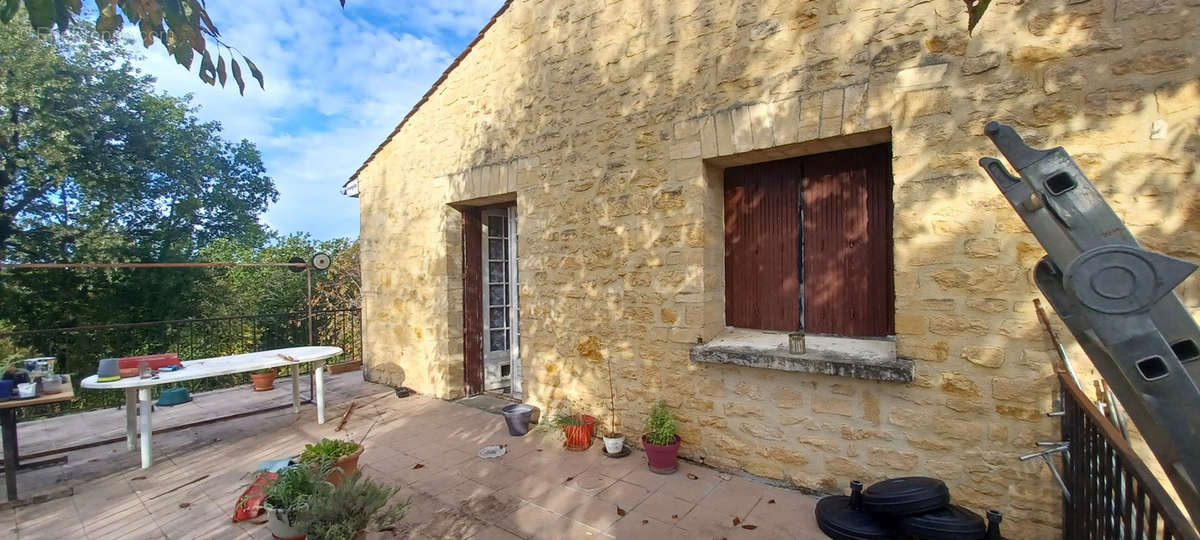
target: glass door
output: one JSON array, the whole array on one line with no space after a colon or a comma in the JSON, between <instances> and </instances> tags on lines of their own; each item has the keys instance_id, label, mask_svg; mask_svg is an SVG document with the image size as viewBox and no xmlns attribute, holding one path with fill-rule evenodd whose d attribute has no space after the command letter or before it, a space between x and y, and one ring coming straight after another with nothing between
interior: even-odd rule
<instances>
[{"instance_id":1,"label":"glass door","mask_svg":"<svg viewBox=\"0 0 1200 540\"><path fill-rule=\"evenodd\" d=\"M518 282L516 248L516 207L482 210L483 288L484 330L483 337L484 391L510 393L517 397L521 396L518 324Z\"/></svg>"}]
</instances>

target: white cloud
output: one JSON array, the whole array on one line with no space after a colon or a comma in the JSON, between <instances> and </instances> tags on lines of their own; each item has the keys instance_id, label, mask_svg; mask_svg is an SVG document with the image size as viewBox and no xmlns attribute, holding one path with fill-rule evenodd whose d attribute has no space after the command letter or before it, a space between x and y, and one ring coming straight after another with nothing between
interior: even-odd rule
<instances>
[{"instance_id":1,"label":"white cloud","mask_svg":"<svg viewBox=\"0 0 1200 540\"><path fill-rule=\"evenodd\" d=\"M158 87L174 95L193 94L203 119L221 121L228 139L252 139L262 151L267 168L282 195L265 217L267 224L283 232L308 231L320 238L358 235L358 201L339 195L341 185L405 115L465 45L499 7L500 0L449 0L433 5L402 3L367 4L365 0L350 0L344 12L336 0L306 0L294 2L209 2L208 7L226 42L244 52L264 73L266 90L260 90L243 65L248 84L245 96L239 96L231 77L226 88L205 86L197 77L198 58L189 74L157 45L146 51L139 67L158 78ZM447 31L463 38L445 37Z\"/></svg>"}]
</instances>

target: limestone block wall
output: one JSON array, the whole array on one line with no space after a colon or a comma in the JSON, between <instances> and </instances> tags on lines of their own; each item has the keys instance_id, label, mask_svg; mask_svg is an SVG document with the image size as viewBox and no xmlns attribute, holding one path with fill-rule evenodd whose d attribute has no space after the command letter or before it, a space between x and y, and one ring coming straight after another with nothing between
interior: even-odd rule
<instances>
[{"instance_id":1,"label":"limestone block wall","mask_svg":"<svg viewBox=\"0 0 1200 540\"><path fill-rule=\"evenodd\" d=\"M635 436L652 401L663 398L677 411L686 457L819 491L844 490L849 480L928 473L947 480L955 499L978 510L991 506L1006 512L1011 537L1052 538L1059 524L1058 491L1045 467L1015 460L1038 440L1056 439L1056 423L1046 418L1054 385L1050 348L1032 312L1031 266L1042 250L974 162L996 152L981 130L988 119L1012 123L1033 144L1066 146L1146 247L1200 261L1200 83L1197 79L1197 0L995 1L972 37L960 1L718 0L516 0L359 176L367 376L449 399L463 394L461 235L458 205L515 198L518 207L522 353L527 401L547 409L564 403L597 416L607 415L607 360L612 360L622 431ZM724 330L722 170L728 166L858 145L891 140L894 173L897 347L900 355L917 361L917 378L906 385L688 362L688 349ZM1193 314L1200 314L1200 278L1192 277L1177 290Z\"/></svg>"}]
</instances>

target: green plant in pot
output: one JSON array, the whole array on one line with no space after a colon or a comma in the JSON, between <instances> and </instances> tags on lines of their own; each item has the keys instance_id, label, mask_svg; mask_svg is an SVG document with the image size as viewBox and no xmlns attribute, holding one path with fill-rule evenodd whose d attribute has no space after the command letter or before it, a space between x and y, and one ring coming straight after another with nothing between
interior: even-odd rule
<instances>
[{"instance_id":1,"label":"green plant in pot","mask_svg":"<svg viewBox=\"0 0 1200 540\"><path fill-rule=\"evenodd\" d=\"M359 538L367 531L385 531L390 529L403 518L408 502L387 505L389 499L396 494L397 489L374 482L358 473L347 476L337 487L329 486L321 490L310 501L304 515L305 531L309 540L350 540Z\"/></svg>"},{"instance_id":2,"label":"green plant in pot","mask_svg":"<svg viewBox=\"0 0 1200 540\"><path fill-rule=\"evenodd\" d=\"M646 420L642 440L647 455L649 468L652 472L663 474L669 474L677 471L677 458L681 440L677 433L677 427L672 413L665 401L660 400L652 408Z\"/></svg>"},{"instance_id":3,"label":"green plant in pot","mask_svg":"<svg viewBox=\"0 0 1200 540\"><path fill-rule=\"evenodd\" d=\"M307 444L299 459L300 463L315 467L326 474L326 480L335 485L339 484L344 477L356 473L358 469L358 461L364 449L361 444L351 441L324 438L316 444Z\"/></svg>"},{"instance_id":4,"label":"green plant in pot","mask_svg":"<svg viewBox=\"0 0 1200 540\"><path fill-rule=\"evenodd\" d=\"M566 449L574 451L581 451L586 450L591 447L596 418L589 415L572 414L566 411L559 411L551 420L551 425L561 428L566 439Z\"/></svg>"},{"instance_id":5,"label":"green plant in pot","mask_svg":"<svg viewBox=\"0 0 1200 540\"><path fill-rule=\"evenodd\" d=\"M250 374L252 381L254 391L268 391L274 388L273 383L276 378L278 373L277 369L271 369L255 370Z\"/></svg>"},{"instance_id":6,"label":"green plant in pot","mask_svg":"<svg viewBox=\"0 0 1200 540\"><path fill-rule=\"evenodd\" d=\"M314 495L323 489L326 483L321 477L320 473L308 466L301 465L286 468L279 472L277 479L266 489L263 507L268 517L267 525L272 534L278 539L295 539L304 537L304 516Z\"/></svg>"}]
</instances>

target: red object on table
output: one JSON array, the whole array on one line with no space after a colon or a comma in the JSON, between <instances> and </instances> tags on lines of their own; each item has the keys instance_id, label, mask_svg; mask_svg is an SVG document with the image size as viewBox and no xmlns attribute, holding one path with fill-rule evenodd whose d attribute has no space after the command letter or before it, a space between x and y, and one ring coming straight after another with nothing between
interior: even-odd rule
<instances>
[{"instance_id":1,"label":"red object on table","mask_svg":"<svg viewBox=\"0 0 1200 540\"><path fill-rule=\"evenodd\" d=\"M262 514L264 510L262 506L265 499L265 490L278 478L274 472L265 472L257 476L250 486L246 489L238 499L233 517L233 522L237 522L252 519Z\"/></svg>"},{"instance_id":2,"label":"red object on table","mask_svg":"<svg viewBox=\"0 0 1200 540\"><path fill-rule=\"evenodd\" d=\"M134 377L139 375L138 371L140 363L144 361L148 363L151 369L158 369L170 365L181 365L178 353L164 353L148 355L118 358L121 377Z\"/></svg>"}]
</instances>

